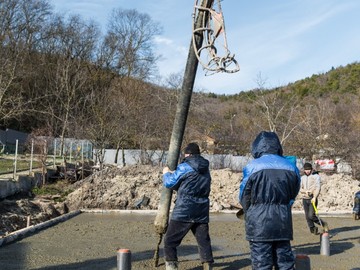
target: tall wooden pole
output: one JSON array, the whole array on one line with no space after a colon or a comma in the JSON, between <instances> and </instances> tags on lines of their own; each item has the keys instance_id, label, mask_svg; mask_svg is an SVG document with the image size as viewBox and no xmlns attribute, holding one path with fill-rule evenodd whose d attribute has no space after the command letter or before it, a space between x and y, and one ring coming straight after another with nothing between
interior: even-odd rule
<instances>
[{"instance_id":1,"label":"tall wooden pole","mask_svg":"<svg viewBox=\"0 0 360 270\"><path fill-rule=\"evenodd\" d=\"M167 159L167 165L171 170L175 170L177 166L184 132L185 130L188 113L190 106L193 89L198 65L198 60L196 56L193 41L191 40L182 86L179 100L177 106L169 148ZM154 222L156 232L159 234L159 239L156 251L154 256L155 266L158 266L158 256L159 246L161 242L162 236L166 231L168 223L172 194L172 190L163 187L161 193L157 215ZM200 28L204 17L208 14L200 10L195 21L195 29ZM203 41L203 36L198 34L193 35L195 45L197 50L201 48ZM202 7L210 8L213 4L213 0L203 0L201 4Z\"/></svg>"}]
</instances>

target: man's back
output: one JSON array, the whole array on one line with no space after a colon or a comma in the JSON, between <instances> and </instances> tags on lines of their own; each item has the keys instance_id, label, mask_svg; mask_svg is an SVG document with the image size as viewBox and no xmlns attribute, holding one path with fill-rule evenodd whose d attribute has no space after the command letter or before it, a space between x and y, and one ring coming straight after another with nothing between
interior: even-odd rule
<instances>
[{"instance_id":1,"label":"man's back","mask_svg":"<svg viewBox=\"0 0 360 270\"><path fill-rule=\"evenodd\" d=\"M185 158L182 163L179 164L175 172L171 174L166 174L163 176L164 180L164 184L166 187L177 191L175 206L172 213L171 219L184 222L190 222L209 223L209 207L210 209L209 195L211 188L211 176L209 170L209 161L205 159L200 155L192 155Z\"/></svg>"},{"instance_id":2,"label":"man's back","mask_svg":"<svg viewBox=\"0 0 360 270\"><path fill-rule=\"evenodd\" d=\"M247 239L252 241L281 240L291 240L293 232L292 229L291 204L294 201L299 190L300 182L300 176L297 166L282 156L282 148L279 140L276 134L271 132L264 132L259 134L252 145L252 154L255 158L243 169L243 179L240 186L240 202L244 209L246 217L246 229Z\"/></svg>"},{"instance_id":3,"label":"man's back","mask_svg":"<svg viewBox=\"0 0 360 270\"><path fill-rule=\"evenodd\" d=\"M247 239L260 241L271 240L277 241L282 240L292 240L292 229L291 204L298 192L299 182L296 169L293 164L281 156L269 154L265 154L259 158L254 160L248 164L244 170L244 178L242 183L243 189L243 193L241 202L246 211Z\"/></svg>"},{"instance_id":4,"label":"man's back","mask_svg":"<svg viewBox=\"0 0 360 270\"><path fill-rule=\"evenodd\" d=\"M291 206L299 190L300 184L300 177L298 169L294 163L283 157L283 153L279 138L276 133L263 131L257 136L252 145L251 151L254 158L243 170L243 179L240 186L240 190L239 199L244 209L245 217L246 238L250 244L252 265L253 269L273 269L273 265L277 269L294 269L295 262L291 247L290 241L293 237Z\"/></svg>"}]
</instances>

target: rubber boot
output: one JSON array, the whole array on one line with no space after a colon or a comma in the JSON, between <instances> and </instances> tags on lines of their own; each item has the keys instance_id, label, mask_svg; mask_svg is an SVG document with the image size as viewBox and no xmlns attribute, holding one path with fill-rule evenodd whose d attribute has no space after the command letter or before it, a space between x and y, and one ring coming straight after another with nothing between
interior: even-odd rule
<instances>
[{"instance_id":1,"label":"rubber boot","mask_svg":"<svg viewBox=\"0 0 360 270\"><path fill-rule=\"evenodd\" d=\"M171 261L169 262L165 262L166 270L178 270L178 263L175 261Z\"/></svg>"},{"instance_id":2,"label":"rubber boot","mask_svg":"<svg viewBox=\"0 0 360 270\"><path fill-rule=\"evenodd\" d=\"M325 232L329 232L329 227L327 222L323 221L322 223L323 231Z\"/></svg>"},{"instance_id":3,"label":"rubber boot","mask_svg":"<svg viewBox=\"0 0 360 270\"><path fill-rule=\"evenodd\" d=\"M213 268L212 267L212 263L203 263L203 270L212 270Z\"/></svg>"},{"instance_id":4,"label":"rubber boot","mask_svg":"<svg viewBox=\"0 0 360 270\"><path fill-rule=\"evenodd\" d=\"M312 227L311 229L310 227L310 232L315 235L319 235L318 228L316 227Z\"/></svg>"}]
</instances>

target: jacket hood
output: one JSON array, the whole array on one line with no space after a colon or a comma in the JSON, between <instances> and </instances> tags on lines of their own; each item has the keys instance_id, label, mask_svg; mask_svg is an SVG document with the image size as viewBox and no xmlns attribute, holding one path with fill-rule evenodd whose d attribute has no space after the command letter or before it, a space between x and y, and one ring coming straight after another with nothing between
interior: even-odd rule
<instances>
[{"instance_id":1,"label":"jacket hood","mask_svg":"<svg viewBox=\"0 0 360 270\"><path fill-rule=\"evenodd\" d=\"M185 162L189 164L193 169L201 174L202 174L206 173L209 169L209 161L201 156L199 155L192 155L185 158Z\"/></svg>"},{"instance_id":2,"label":"jacket hood","mask_svg":"<svg viewBox=\"0 0 360 270\"><path fill-rule=\"evenodd\" d=\"M276 133L274 132L269 132L263 131L258 134L258 135L252 144L252 149L251 153L254 158L258 158L262 156L264 154L275 154L281 156L283 155L283 152L281 144L279 139Z\"/></svg>"}]
</instances>

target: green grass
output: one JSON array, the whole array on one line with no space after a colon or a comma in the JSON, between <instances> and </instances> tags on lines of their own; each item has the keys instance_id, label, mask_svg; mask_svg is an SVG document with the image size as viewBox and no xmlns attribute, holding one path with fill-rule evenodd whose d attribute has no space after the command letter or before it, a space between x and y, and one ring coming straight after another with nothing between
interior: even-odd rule
<instances>
[{"instance_id":1,"label":"green grass","mask_svg":"<svg viewBox=\"0 0 360 270\"><path fill-rule=\"evenodd\" d=\"M51 184L47 184L41 187L36 187L32 189L32 192L36 195L43 196L50 195L48 196L55 195L59 195L60 197L54 200L57 202L61 202L65 200L67 195L74 191L73 190L68 188L64 179L63 181L59 181L55 183Z\"/></svg>"},{"instance_id":2,"label":"green grass","mask_svg":"<svg viewBox=\"0 0 360 270\"><path fill-rule=\"evenodd\" d=\"M14 160L9 158L0 158L0 174L11 173L13 173L14 169ZM28 170L30 169L30 160L20 159L18 159L16 165L17 171ZM41 163L38 161L33 160L33 162L32 167L35 168L41 167Z\"/></svg>"}]
</instances>

